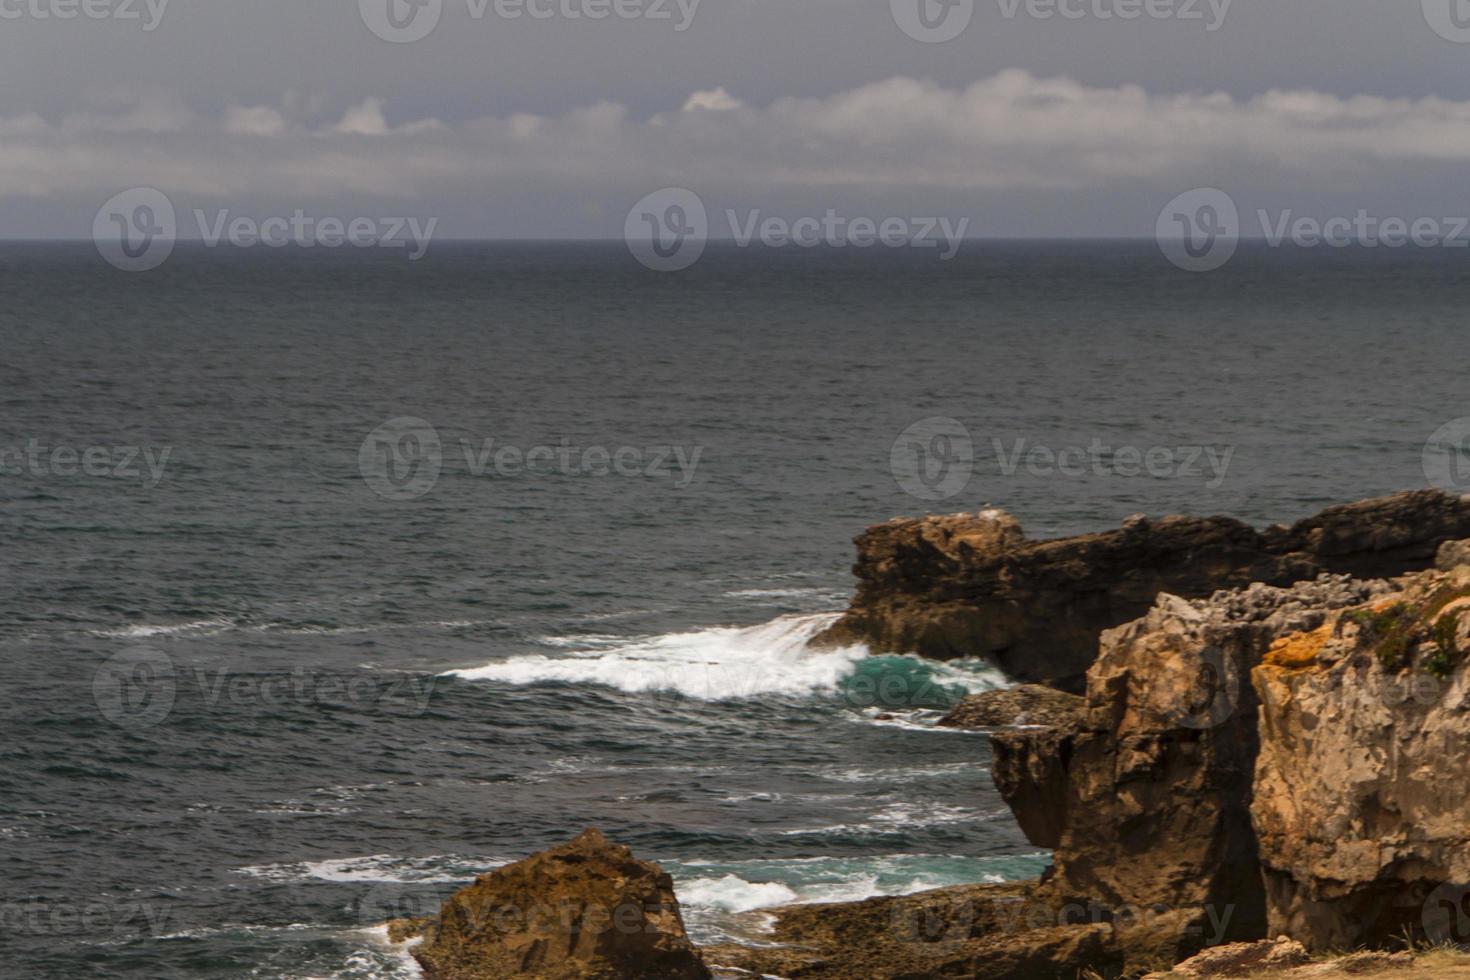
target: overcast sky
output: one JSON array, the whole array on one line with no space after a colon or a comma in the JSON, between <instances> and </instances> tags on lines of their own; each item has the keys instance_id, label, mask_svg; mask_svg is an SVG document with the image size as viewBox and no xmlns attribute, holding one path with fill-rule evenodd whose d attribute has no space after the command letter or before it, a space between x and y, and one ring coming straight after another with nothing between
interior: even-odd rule
<instances>
[{"instance_id":1,"label":"overcast sky","mask_svg":"<svg viewBox=\"0 0 1470 980\"><path fill-rule=\"evenodd\" d=\"M1366 210L1405 217L1470 215L1470 42L1470 3L1456 0L1060 0L1075 16L1040 17L1058 0L926 0L930 28L922 27L916 0L527 0L552 16L508 18L474 0L395 0L398 28L381 0L168 0L56 0L0 0L0 237L87 237L100 203L129 186L157 186L179 207L264 217L284 213L438 218L440 237L618 237L632 202L665 185L694 189L713 211L760 209L763 214L969 217L969 235L1152 235L1160 207L1177 193L1202 185L1224 188L1247 213L1262 207L1328 216ZM909 35L950 31L970 14L962 32L939 44ZM437 14L432 32L408 44L382 39L422 31Z\"/></svg>"}]
</instances>

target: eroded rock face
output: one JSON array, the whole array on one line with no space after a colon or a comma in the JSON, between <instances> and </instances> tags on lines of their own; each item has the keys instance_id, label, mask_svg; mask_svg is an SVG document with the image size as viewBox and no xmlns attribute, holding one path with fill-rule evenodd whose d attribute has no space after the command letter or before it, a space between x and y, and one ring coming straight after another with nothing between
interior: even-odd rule
<instances>
[{"instance_id":1,"label":"eroded rock face","mask_svg":"<svg viewBox=\"0 0 1470 980\"><path fill-rule=\"evenodd\" d=\"M1387 583L1354 581L1345 576L1326 576L1285 589L1259 584L1196 601L1162 594L1144 617L1102 634L1100 654L1088 674L1085 702L1071 728L1015 729L993 733L995 780L1032 842L1054 849L1054 863L1043 883L1060 903L1097 903L1117 914L1119 940L1131 966L1179 960L1210 944L1265 936L1266 907L1249 807L1257 752L1256 703L1248 678L1277 637L1320 626L1332 610L1360 604L1389 590ZM1147 910L1135 927L1124 921Z\"/></svg>"},{"instance_id":2,"label":"eroded rock face","mask_svg":"<svg viewBox=\"0 0 1470 980\"><path fill-rule=\"evenodd\" d=\"M1366 578L1387 577L1431 566L1443 541L1470 537L1470 501L1435 490L1424 490L1334 507L1290 526L1278 525L1261 532L1228 517L1132 519L1118 530L1048 541L1027 541L1013 518L1001 511L894 520L870 528L856 539L858 589L845 615L817 640L829 644L864 642L875 652L915 653L938 659L985 656L1013 678L1080 693L1102 631L1143 616L1161 592L1195 598L1257 582L1283 586L1331 571Z\"/></svg>"},{"instance_id":3,"label":"eroded rock face","mask_svg":"<svg viewBox=\"0 0 1470 980\"><path fill-rule=\"evenodd\" d=\"M939 724L955 727L986 728L1025 726L1020 732L999 731L992 734L992 779L1029 840L1041 848L1056 848L1067 819L1068 783L1075 734L1080 730L1086 702L1080 697L1037 686L1025 685L1013 689L968 696Z\"/></svg>"},{"instance_id":4,"label":"eroded rock face","mask_svg":"<svg viewBox=\"0 0 1470 980\"><path fill-rule=\"evenodd\" d=\"M589 829L572 841L484 875L446 900L438 917L422 929L422 942L412 951L431 980L498 980L521 977L543 980L638 980L655 977L671 980L708 980L711 974L686 934L671 879L654 863L635 860L627 847L611 843L596 829Z\"/></svg>"},{"instance_id":5,"label":"eroded rock face","mask_svg":"<svg viewBox=\"0 0 1470 980\"><path fill-rule=\"evenodd\" d=\"M1265 879L1271 931L1286 933L1318 950L1390 943L1407 933L1432 942L1469 942L1470 843L1470 679L1464 666L1470 637L1470 570L1461 566L1448 573L1426 573L1401 581L1402 592L1380 598L1370 606L1335 615L1317 630L1281 639L1251 676L1261 705L1261 750L1256 764L1252 810Z\"/></svg>"}]
</instances>

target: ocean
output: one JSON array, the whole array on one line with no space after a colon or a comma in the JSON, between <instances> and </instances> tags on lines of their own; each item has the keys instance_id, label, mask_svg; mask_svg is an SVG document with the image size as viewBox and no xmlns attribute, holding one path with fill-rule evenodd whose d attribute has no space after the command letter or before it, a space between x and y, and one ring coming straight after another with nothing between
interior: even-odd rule
<instances>
[{"instance_id":1,"label":"ocean","mask_svg":"<svg viewBox=\"0 0 1470 980\"><path fill-rule=\"evenodd\" d=\"M1426 440L1470 409L1465 392L1466 258L1446 249L1285 250L1246 245L1228 267L1205 275L1175 270L1150 242L970 242L948 263L927 253L711 248L692 269L653 273L612 243L437 244L421 262L369 251L245 251L182 245L162 268L129 275L105 264L90 244L0 244L0 691L0 947L13 977L376 978L418 975L376 926L391 915L427 913L459 883L594 826L671 871L696 940L759 938L759 908L1037 875L1049 857L1026 841L990 782L987 737L931 727L957 696L1008 683L988 666L806 647L851 595L854 535L891 516L1004 507L1036 538L1107 528L1133 513L1230 514L1260 525L1303 517L1328 504L1426 485ZM946 460L943 472L904 469L911 434Z\"/></svg>"}]
</instances>

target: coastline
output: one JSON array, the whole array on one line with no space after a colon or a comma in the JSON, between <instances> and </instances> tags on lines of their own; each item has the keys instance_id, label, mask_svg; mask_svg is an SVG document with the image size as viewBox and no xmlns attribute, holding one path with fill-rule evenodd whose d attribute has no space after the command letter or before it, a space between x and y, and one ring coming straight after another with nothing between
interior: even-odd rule
<instances>
[{"instance_id":1,"label":"coastline","mask_svg":"<svg viewBox=\"0 0 1470 980\"><path fill-rule=\"evenodd\" d=\"M1053 854L1039 880L958 886L851 902L786 905L760 909L771 921L768 945L706 945L702 957L714 969L794 978L972 976L1135 976L1188 964L1196 954L1223 956L1237 943L1252 944L1233 975L1263 975L1268 969L1338 969L1267 958L1270 936L1301 943L1302 958L1361 948L1387 951L1459 940L1458 922L1435 919L1435 896L1469 894L1470 867L1460 867L1470 795L1452 767L1435 767L1436 753L1454 745L1453 759L1470 752L1470 725L1459 712L1470 696L1470 570L1470 501L1430 490L1336 507L1296 525L1255 534L1268 545L1244 564L1211 562L1221 586L1190 599L1158 588L1144 614L1100 629L1083 696L1023 688L972 695L948 723L987 732L994 748L994 781L1032 844ZM888 547L884 562L941 559L924 588L946 577L972 585L976 570L1014 584L1010 569L1032 560L1032 548L1069 555L1110 550L1095 537L1030 544L1008 518L989 512L876 526L867 533L891 541L898 526L912 548ZM1147 583L1168 577L1177 533L1196 538L1200 521L1130 521L1123 531L1129 552L1146 556ZM1305 574L1283 586L1239 579L1264 568L1274 576ZM1095 572L1082 568L1055 591L1069 596ZM1415 969L1413 961L1361 960L1361 968ZM873 603L872 577L853 604L858 616ZM1095 603L1078 622L1090 626L1106 614ZM1238 541L1241 532L1214 519L1209 525ZM422 921L434 943L444 919ZM1115 553L1101 563L1107 576L1119 573ZM943 599L944 616L953 615L954 592ZM480 974L429 972L435 980ZM906 615L929 615L909 600Z\"/></svg>"}]
</instances>

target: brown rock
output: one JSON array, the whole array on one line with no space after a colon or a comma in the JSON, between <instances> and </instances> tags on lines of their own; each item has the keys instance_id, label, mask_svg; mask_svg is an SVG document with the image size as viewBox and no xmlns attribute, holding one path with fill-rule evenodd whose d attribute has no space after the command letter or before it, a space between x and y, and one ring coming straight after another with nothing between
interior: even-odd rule
<instances>
[{"instance_id":1,"label":"brown rock","mask_svg":"<svg viewBox=\"0 0 1470 980\"><path fill-rule=\"evenodd\" d=\"M963 727L988 727L1006 724L1001 719L1009 718L1026 728L1013 736L1003 731L992 733L992 778L1030 842L1042 847L1055 849L1066 821L1068 777L1075 736L1081 725L1085 703L1082 698L1038 686L1025 685L1005 691L988 692L968 697L939 724L965 723Z\"/></svg>"},{"instance_id":2,"label":"brown rock","mask_svg":"<svg viewBox=\"0 0 1470 980\"><path fill-rule=\"evenodd\" d=\"M1273 941L1267 940L1229 944L1208 949L1173 967L1173 975L1186 977L1234 977L1249 976L1265 971L1289 969L1308 962L1308 953L1302 945L1283 936Z\"/></svg>"},{"instance_id":3,"label":"brown rock","mask_svg":"<svg viewBox=\"0 0 1470 980\"><path fill-rule=\"evenodd\" d=\"M899 897L874 898L854 903L791 906L768 911L775 915L771 947L755 948L725 945L705 949L711 965L797 980L926 980L943 976L1003 980L1026 978L1076 977L1087 971L1115 977L1123 964L1111 924L1093 919L1088 908L1058 905L1029 883L951 887Z\"/></svg>"},{"instance_id":4,"label":"brown rock","mask_svg":"<svg viewBox=\"0 0 1470 980\"><path fill-rule=\"evenodd\" d=\"M1406 934L1434 943L1470 941L1464 909L1470 904L1470 780L1465 779L1464 760L1470 757L1470 678L1464 665L1470 646L1470 568L1460 566L1450 573L1426 573L1400 580L1402 591L1341 615L1313 633L1283 639L1251 676L1260 701L1261 749L1256 765L1251 809L1263 865L1272 931L1286 932L1315 950L1390 944Z\"/></svg>"},{"instance_id":5,"label":"brown rock","mask_svg":"<svg viewBox=\"0 0 1470 980\"><path fill-rule=\"evenodd\" d=\"M1470 501L1435 490L1421 490L1331 508L1289 527L1278 525L1261 532L1228 517L1134 520L1118 530L1047 541L1026 541L1014 519L1001 511L895 520L871 527L858 538L857 591L845 615L817 640L821 644L864 642L876 653L911 652L938 659L985 656L1016 680L1037 682L1080 694L1102 631L1143 616L1161 592L1195 598L1256 582L1283 586L1328 572L1383 578L1430 566L1441 542L1470 536Z\"/></svg>"},{"instance_id":6,"label":"brown rock","mask_svg":"<svg viewBox=\"0 0 1470 980\"><path fill-rule=\"evenodd\" d=\"M1247 677L1278 637L1320 626L1334 609L1356 605L1389 589L1388 584L1356 582L1338 575L1285 588L1257 585L1194 601L1163 594L1145 617L1103 634L1100 655L1088 674L1086 704L1069 727L1003 730L992 734L995 781L1032 842L1055 850L1044 886L1063 901L1096 903L1109 911L1130 968L1177 961L1210 944L1265 935L1265 900L1249 807L1257 751L1256 704Z\"/></svg>"},{"instance_id":7,"label":"brown rock","mask_svg":"<svg viewBox=\"0 0 1470 980\"><path fill-rule=\"evenodd\" d=\"M1010 726L1049 727L1070 727L1083 704L1082 698L1039 685L1021 685L1016 687L968 695L935 724L944 727L983 729Z\"/></svg>"},{"instance_id":8,"label":"brown rock","mask_svg":"<svg viewBox=\"0 0 1470 980\"><path fill-rule=\"evenodd\" d=\"M1413 953L1406 951L1392 953L1381 951L1363 951L1319 963L1313 963L1293 969L1288 975L1294 980L1305 980L1315 978L1358 976L1392 970L1414 969L1416 962ZM1464 977L1463 972L1454 975Z\"/></svg>"},{"instance_id":9,"label":"brown rock","mask_svg":"<svg viewBox=\"0 0 1470 980\"><path fill-rule=\"evenodd\" d=\"M1435 568L1447 571L1462 565L1470 565L1470 538L1451 541L1447 541L1440 546L1435 556Z\"/></svg>"},{"instance_id":10,"label":"brown rock","mask_svg":"<svg viewBox=\"0 0 1470 980\"><path fill-rule=\"evenodd\" d=\"M670 877L655 864L636 860L627 847L609 842L599 831L590 828L572 841L484 875L449 898L413 953L431 980L498 980L521 977L543 980L708 980L710 973L686 934Z\"/></svg>"}]
</instances>

